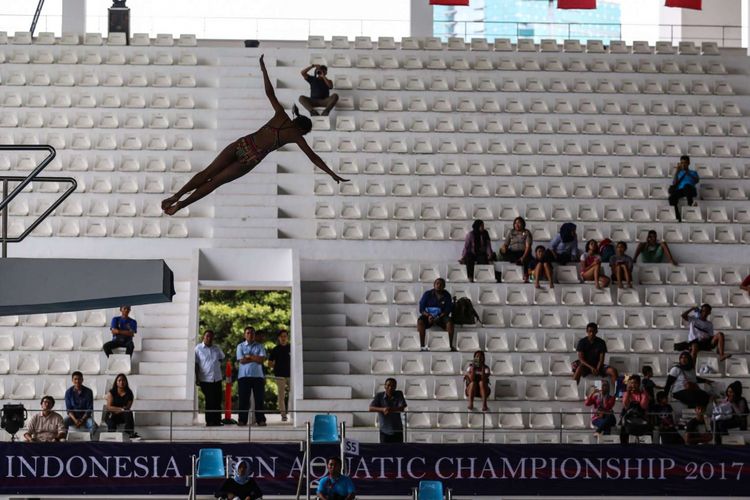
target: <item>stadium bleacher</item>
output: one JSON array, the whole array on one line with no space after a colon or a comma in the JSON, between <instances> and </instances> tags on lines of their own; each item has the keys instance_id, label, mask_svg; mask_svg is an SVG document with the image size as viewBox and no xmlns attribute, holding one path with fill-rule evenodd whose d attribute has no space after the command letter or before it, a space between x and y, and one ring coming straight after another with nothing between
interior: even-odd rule
<instances>
[{"instance_id":1,"label":"stadium bleacher","mask_svg":"<svg viewBox=\"0 0 750 500\"><path fill-rule=\"evenodd\" d=\"M304 379L304 393L293 395L298 410L333 408L364 442L378 438L367 404L386 376L396 376L409 401L410 440L421 442L469 442L478 440L478 429L490 428L488 441L512 443L589 442L588 415L579 415L590 379L577 388L568 370L586 322L597 321L611 351L609 362L628 374L650 364L660 382L677 358L671 344L687 336L679 314L694 303L711 303L716 327L727 334L728 361L701 354L722 387L738 378L749 390L750 298L737 287L750 270L745 248L750 241L750 153L747 58L710 44L598 43L594 41L470 40L310 37L307 46L247 48L204 46L189 35L133 35L129 47L121 36L14 33L0 47L0 143L54 145L59 154L49 168L77 178L79 189L23 244L24 255L43 255L52 244L64 255L92 258L102 254L164 258L175 271L177 294L172 304L134 308L139 328L132 365L121 368L100 353L112 310L0 318L0 396L34 408L41 394L60 395L73 369L83 371L100 404L114 372L130 371L139 410L193 409L193 387L187 383L195 332L187 331L194 283L191 261L195 247L294 247L301 250L303 365L294 368ZM483 219L496 248L516 216L525 216L536 243L546 244L567 220L577 223L579 237L628 241L631 251L651 228L670 244L681 265L636 265L633 289L596 290L570 266L556 266L556 289L533 290L513 265L478 266L472 283L458 260L464 236L475 218ZM261 52L286 109L307 90L298 70L312 63L328 64L341 101L330 117L314 117L308 144L348 182L337 185L307 162L295 146L285 146L247 176L171 219L163 215L158 203L206 165L226 143L260 126L269 112L256 63ZM420 352L416 332L417 300L437 276L446 278L450 293L471 298L483 323L456 329L457 352L451 352L446 335L428 333L430 352ZM476 349L485 349L492 373L491 416L450 414L465 409L461 372ZM698 207L682 207L683 223L678 223L666 197L675 162L686 153L701 176ZM10 207L9 234L19 234L50 202L61 187L38 183ZM35 165L34 155L20 154L0 161L3 173L20 176ZM138 419L144 438L163 436L163 415ZM191 425L192 415L179 419L178 425ZM495 283L495 270L502 272L503 283Z\"/></svg>"}]
</instances>

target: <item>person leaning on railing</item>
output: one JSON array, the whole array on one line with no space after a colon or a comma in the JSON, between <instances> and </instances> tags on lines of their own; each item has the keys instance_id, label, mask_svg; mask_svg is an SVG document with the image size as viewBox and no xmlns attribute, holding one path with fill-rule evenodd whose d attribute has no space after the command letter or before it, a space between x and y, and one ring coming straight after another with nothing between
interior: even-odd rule
<instances>
[{"instance_id":1,"label":"person leaning on railing","mask_svg":"<svg viewBox=\"0 0 750 500\"><path fill-rule=\"evenodd\" d=\"M369 409L370 412L377 412L381 443L402 443L404 439L403 434L403 424L401 418L401 413L406 409L407 405L402 391L396 390L397 386L397 382L395 378L386 378L384 385L384 391L376 394L370 404Z\"/></svg>"}]
</instances>

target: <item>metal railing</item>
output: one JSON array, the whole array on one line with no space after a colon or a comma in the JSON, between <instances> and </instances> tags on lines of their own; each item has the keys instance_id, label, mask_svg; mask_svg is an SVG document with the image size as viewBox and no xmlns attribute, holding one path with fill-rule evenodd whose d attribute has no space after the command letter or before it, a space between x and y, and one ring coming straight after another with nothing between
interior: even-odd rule
<instances>
[{"instance_id":1,"label":"metal railing","mask_svg":"<svg viewBox=\"0 0 750 500\"><path fill-rule=\"evenodd\" d=\"M71 177L37 177L46 166L56 157L56 150L50 145L0 145L0 151L45 151L49 153L34 169L28 176L0 176L0 181L2 185L2 199L0 199L0 213L2 228L0 235L0 242L2 246L2 258L7 258L7 244L21 242L69 196L77 189L77 181ZM32 182L51 182L70 183L70 187L41 214L19 235L12 237L8 236L8 220L9 204ZM19 182L9 194L8 190L10 182Z\"/></svg>"},{"instance_id":2,"label":"metal railing","mask_svg":"<svg viewBox=\"0 0 750 500\"><path fill-rule=\"evenodd\" d=\"M523 21L463 21L452 19L433 19L434 36L442 37L457 36L468 39L472 37L501 38L533 38L538 41L542 38L619 40L626 36L626 41L640 40L677 42L682 41L715 41L722 47L742 47L742 25L700 25L555 22L529 20ZM267 40L299 40L311 35L332 34L346 35L351 37L364 35L401 37L410 35L411 23L410 19L363 19L240 17L197 16L136 16L132 22L132 31L154 34L164 32L191 32L204 39L242 39L253 38ZM0 15L0 22L7 26L7 31L24 30L30 15ZM88 15L87 20L87 31L106 33L108 28L108 16ZM41 31L58 31L61 20L60 15L41 15L40 20Z\"/></svg>"},{"instance_id":3,"label":"metal railing","mask_svg":"<svg viewBox=\"0 0 750 500\"><path fill-rule=\"evenodd\" d=\"M550 435L556 433L559 443L564 443L565 435L591 435L595 429L590 426L591 409L576 409L504 411L503 410L486 412L437 410L425 411L405 411L402 415L404 442L417 442L410 439L413 433L441 435L446 433L470 436L470 440L475 443L493 443L492 436L535 433ZM222 427L205 428L201 423L188 426L179 426L174 424L176 415L182 414L191 416L191 421L199 414L191 410L134 410L136 428L139 428L138 415L168 415L168 442L196 440L194 438L176 439L175 434L178 430L196 428L212 430L211 440L221 442L222 438L221 434L226 433L226 441L237 442L237 429L247 429L247 443L268 441L267 434L268 430L283 430L285 434L284 442L304 442L308 439L309 433L306 423L312 420L314 415L323 414L334 415L345 413L349 415L362 416L361 420L372 422L372 426L346 427L342 435L342 441L346 436L346 431L356 434L362 431L370 432L376 435L379 431L374 424L378 413L365 411L331 411L289 410L288 413L299 418L298 424L285 424L277 426L260 426L252 423L252 411L247 426L226 425ZM429 426L415 426L409 423L409 415L454 415L463 419L460 426L453 425L441 427L434 422ZM583 427L563 428L562 421L564 415L582 415ZM528 422L532 416L551 415L552 426L531 427ZM504 415L516 415L522 418L522 424L503 428L499 424L499 418ZM475 426L468 426L468 419L472 416L482 415L481 423ZM265 410L261 412L267 415L278 414L277 410ZM142 427L161 427L163 424L152 424ZM705 417L713 423L713 419L707 411ZM619 412L613 414L619 421ZM344 422L343 418L339 417L339 422ZM223 409L216 413L224 414ZM155 440L164 440L162 436ZM97 416L102 412L96 411Z\"/></svg>"},{"instance_id":4,"label":"metal railing","mask_svg":"<svg viewBox=\"0 0 750 500\"><path fill-rule=\"evenodd\" d=\"M715 42L722 47L741 47L743 26L739 25L702 25L656 24L590 23L564 22L475 21L433 20L434 36L445 37L451 36L462 37L468 41L472 37L493 39L498 38L509 38L514 41L520 38L531 38L538 42L542 39L580 39L622 40L625 36L628 42L635 40L668 41L675 45L681 41L705 42ZM440 25L449 28L441 31Z\"/></svg>"}]
</instances>

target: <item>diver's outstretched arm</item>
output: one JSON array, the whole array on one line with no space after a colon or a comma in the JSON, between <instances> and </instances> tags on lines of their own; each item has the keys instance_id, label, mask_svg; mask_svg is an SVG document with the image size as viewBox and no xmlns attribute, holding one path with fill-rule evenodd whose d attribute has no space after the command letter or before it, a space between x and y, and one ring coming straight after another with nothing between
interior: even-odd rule
<instances>
[{"instance_id":1,"label":"diver's outstretched arm","mask_svg":"<svg viewBox=\"0 0 750 500\"><path fill-rule=\"evenodd\" d=\"M264 83L265 93L276 113L285 113L283 106L279 102L275 95L274 89L267 72L264 61L264 55L261 55L259 61L261 70L263 75Z\"/></svg>"},{"instance_id":2,"label":"diver's outstretched arm","mask_svg":"<svg viewBox=\"0 0 750 500\"><path fill-rule=\"evenodd\" d=\"M301 137L295 141L300 148L307 156L311 162L324 171L334 179L337 183L341 182L345 182L349 181L339 176L329 168L323 160L312 150L304 139Z\"/></svg>"}]
</instances>

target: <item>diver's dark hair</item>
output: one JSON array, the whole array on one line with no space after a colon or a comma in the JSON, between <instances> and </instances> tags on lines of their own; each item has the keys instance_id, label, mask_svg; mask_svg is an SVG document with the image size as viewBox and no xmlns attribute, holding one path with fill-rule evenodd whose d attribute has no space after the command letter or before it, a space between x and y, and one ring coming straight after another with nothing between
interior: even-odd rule
<instances>
[{"instance_id":1,"label":"diver's dark hair","mask_svg":"<svg viewBox=\"0 0 750 500\"><path fill-rule=\"evenodd\" d=\"M304 135L310 132L312 128L312 122L307 116L300 115L298 107L294 104L292 110L293 119L292 121L299 131Z\"/></svg>"}]
</instances>

